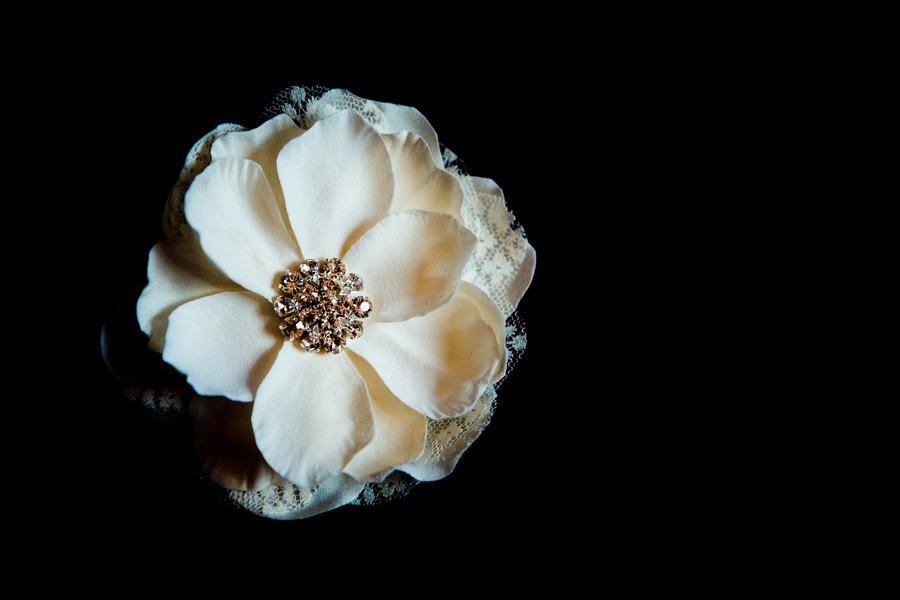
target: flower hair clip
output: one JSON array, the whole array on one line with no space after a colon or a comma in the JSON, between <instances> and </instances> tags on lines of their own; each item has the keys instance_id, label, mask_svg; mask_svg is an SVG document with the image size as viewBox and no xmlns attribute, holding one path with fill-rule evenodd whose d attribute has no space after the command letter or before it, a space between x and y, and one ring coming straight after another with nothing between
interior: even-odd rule
<instances>
[{"instance_id":1,"label":"flower hair clip","mask_svg":"<svg viewBox=\"0 0 900 600\"><path fill-rule=\"evenodd\" d=\"M137 319L149 349L187 380L180 397L167 405L190 430L197 468L234 501L252 512L274 519L301 519L347 504L366 504L401 494L420 482L444 478L487 424L511 355L524 349L524 332L513 312L532 280L536 255L506 207L501 189L492 181L461 172L455 154L439 146L437 135L425 117L414 108L362 99L344 90L292 88L277 98L270 118L254 129L222 124L195 144L165 208L163 227L166 238L151 249L147 270L148 281L136 305Z\"/></svg>"}]
</instances>

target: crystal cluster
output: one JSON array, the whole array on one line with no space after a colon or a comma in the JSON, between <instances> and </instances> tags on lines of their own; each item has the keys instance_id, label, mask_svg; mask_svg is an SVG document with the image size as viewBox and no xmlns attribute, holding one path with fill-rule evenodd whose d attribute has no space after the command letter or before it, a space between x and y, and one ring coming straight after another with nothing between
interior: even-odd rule
<instances>
[{"instance_id":1,"label":"crystal cluster","mask_svg":"<svg viewBox=\"0 0 900 600\"><path fill-rule=\"evenodd\" d=\"M284 320L278 326L285 338L299 341L303 348L310 352L321 350L337 354L342 351L348 339L354 339L362 336L363 326L359 319L368 317L373 307L367 297L349 295L363 290L363 282L357 274L347 273L343 262L333 257L321 263L313 258L301 264L297 270L287 270L281 279L279 288L285 293L273 301L275 313Z\"/></svg>"}]
</instances>

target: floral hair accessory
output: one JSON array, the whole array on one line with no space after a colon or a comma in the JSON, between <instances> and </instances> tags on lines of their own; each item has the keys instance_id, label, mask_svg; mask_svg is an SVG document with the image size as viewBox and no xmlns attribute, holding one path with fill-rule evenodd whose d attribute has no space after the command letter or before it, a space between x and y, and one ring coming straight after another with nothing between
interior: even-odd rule
<instances>
[{"instance_id":1,"label":"floral hair accessory","mask_svg":"<svg viewBox=\"0 0 900 600\"><path fill-rule=\"evenodd\" d=\"M451 151L441 149L431 124L414 108L364 100L342 90L292 89L277 100L273 117L251 130L223 124L196 143L167 202L163 225L167 237L150 251L147 285L137 303L138 323L149 339L148 348L185 376L191 391L175 406L191 429L195 459L207 478L252 512L276 519L304 518L349 503L364 504L451 473L460 455L486 426L511 354L524 349L524 333L512 316L533 275L536 255L506 208L500 188L491 180L465 175Z\"/></svg>"}]
</instances>

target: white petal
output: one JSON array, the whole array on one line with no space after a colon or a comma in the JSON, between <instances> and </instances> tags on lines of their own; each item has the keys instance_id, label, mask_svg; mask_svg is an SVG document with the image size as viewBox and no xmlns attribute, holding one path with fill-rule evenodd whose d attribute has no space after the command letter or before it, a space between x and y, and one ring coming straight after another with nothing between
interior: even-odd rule
<instances>
[{"instance_id":1,"label":"white petal","mask_svg":"<svg viewBox=\"0 0 900 600\"><path fill-rule=\"evenodd\" d=\"M495 336L500 354L500 360L490 382L492 384L499 380L506 372L507 358L505 320L499 309L486 293L471 283L461 281L456 295L462 295L478 309L481 316L491 328Z\"/></svg>"},{"instance_id":2,"label":"white petal","mask_svg":"<svg viewBox=\"0 0 900 600\"><path fill-rule=\"evenodd\" d=\"M284 223L288 223L288 218L276 166L277 155L286 143L306 131L295 124L291 118L284 114L280 114L252 130L248 131L232 132L216 138L211 148L211 157L213 161L229 157L245 158L260 165L271 188Z\"/></svg>"},{"instance_id":3,"label":"white petal","mask_svg":"<svg viewBox=\"0 0 900 600\"><path fill-rule=\"evenodd\" d=\"M363 280L364 292L374 304L370 322L395 322L426 314L450 301L456 290L462 272L477 242L477 238L450 215L414 210L409 210L385 218L360 238L346 254L343 259L348 271L359 275Z\"/></svg>"},{"instance_id":4,"label":"white petal","mask_svg":"<svg viewBox=\"0 0 900 600\"><path fill-rule=\"evenodd\" d=\"M439 419L458 416L470 409L490 382L501 360L501 352L494 332L481 316L477 306L464 294L459 294L449 303L424 316L397 323L367 323L364 336L352 341L354 351L369 362L393 394L410 407L430 418Z\"/></svg>"},{"instance_id":5,"label":"white petal","mask_svg":"<svg viewBox=\"0 0 900 600\"><path fill-rule=\"evenodd\" d=\"M393 181L390 158L382 138L354 112L349 110L340 112L319 121L303 135L287 143L277 158L277 166L291 225L304 256L317 259L340 258L359 237L388 213L393 192Z\"/></svg>"},{"instance_id":6,"label":"white petal","mask_svg":"<svg viewBox=\"0 0 900 600\"><path fill-rule=\"evenodd\" d=\"M137 304L137 318L142 331L149 336L148 348L157 352L162 352L169 314L180 305L195 299L225 291L242 291L241 287L230 280L213 265L203 253L196 238L174 238L157 243L150 251L148 265L148 284L142 292Z\"/></svg>"},{"instance_id":7,"label":"white petal","mask_svg":"<svg viewBox=\"0 0 900 600\"><path fill-rule=\"evenodd\" d=\"M404 131L410 131L424 139L428 146L434 162L438 167L443 168L437 134L426 118L416 109L412 107L362 99L344 89L333 89L321 97L320 102L335 104L339 106L353 105L358 106L364 103L369 103L377 109L378 113L372 126L380 133L394 133Z\"/></svg>"},{"instance_id":8,"label":"white petal","mask_svg":"<svg viewBox=\"0 0 900 600\"><path fill-rule=\"evenodd\" d=\"M344 471L362 483L380 481L398 466L414 460L420 456L423 451L427 424L425 417L402 402L388 389L369 363L351 351L344 351L366 383L371 405L374 422L374 439L349 462Z\"/></svg>"},{"instance_id":9,"label":"white petal","mask_svg":"<svg viewBox=\"0 0 900 600\"><path fill-rule=\"evenodd\" d=\"M191 301L181 306L170 314L163 355L165 361L186 375L188 382L199 394L213 396L221 395L237 401L251 401L256 391L275 359L277 351L285 342L277 328L278 320L270 303L250 292L226 292Z\"/></svg>"},{"instance_id":10,"label":"white petal","mask_svg":"<svg viewBox=\"0 0 900 600\"><path fill-rule=\"evenodd\" d=\"M422 138L408 131L395 134L384 134L383 137L390 154L394 179L394 193L390 213L396 213L410 209L417 209L450 214L464 224L460 211L463 200L463 192L455 178L434 164L428 146Z\"/></svg>"},{"instance_id":11,"label":"white petal","mask_svg":"<svg viewBox=\"0 0 900 600\"><path fill-rule=\"evenodd\" d=\"M252 403L234 402L224 397L194 395L189 404L189 418L194 454L199 467L210 480L223 487L231 490L258 491L270 484L285 485L289 483L281 477L266 463L256 445L251 424Z\"/></svg>"},{"instance_id":12,"label":"white petal","mask_svg":"<svg viewBox=\"0 0 900 600\"><path fill-rule=\"evenodd\" d=\"M257 393L252 416L252 422L257 444L267 462L282 476L300 487L315 487L341 472L347 464L373 437L373 420L365 383L345 354L306 353L294 343L286 343L279 353L274 365Z\"/></svg>"},{"instance_id":13,"label":"white petal","mask_svg":"<svg viewBox=\"0 0 900 600\"><path fill-rule=\"evenodd\" d=\"M190 225L196 232L204 252L214 264L234 282L268 299L276 295L278 280L284 270L302 261L298 248L291 238L279 212L272 192L260 166L248 160L237 158L226 158L211 163L194 181L185 196L185 214Z\"/></svg>"}]
</instances>

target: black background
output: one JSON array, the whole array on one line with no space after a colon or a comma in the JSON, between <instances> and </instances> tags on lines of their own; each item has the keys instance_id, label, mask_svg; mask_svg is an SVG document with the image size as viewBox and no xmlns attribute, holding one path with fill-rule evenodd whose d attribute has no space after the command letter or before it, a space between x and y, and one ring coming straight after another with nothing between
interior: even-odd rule
<instances>
[{"instance_id":1,"label":"black background","mask_svg":"<svg viewBox=\"0 0 900 600\"><path fill-rule=\"evenodd\" d=\"M532 79L504 74L502 63L476 75L445 71L411 81L400 76L388 81L331 74L329 79L307 80L301 67L274 77L255 73L215 77L179 64L164 72L142 73L97 81L82 100L96 135L93 152L81 168L81 175L94 182L93 265L98 293L93 302L96 336L84 351L92 361L91 399L76 409L83 422L73 448L72 483L83 490L84 508L78 509L87 535L135 548L151 539L209 548L238 541L262 544L312 543L338 553L348 544L360 552L376 551L383 543L411 559L451 547L494 547L520 551L536 540L556 536L560 515L591 503L589 498L573 501L570 495L587 495L571 448L588 433L586 421L574 428L557 408L574 400L561 350L583 335L557 319L558 313L545 307L558 299L558 264L570 226L560 216L573 194L558 167L573 132L548 129L547 97L556 91ZM538 255L536 275L518 310L525 320L529 344L523 358L500 389L496 412L484 433L463 455L454 473L440 481L420 484L406 497L373 507L345 507L296 522L273 522L229 505L212 495L192 473L183 440L130 404L105 368L99 350L100 327L124 289L142 285L149 248L162 237L159 222L165 200L193 143L222 122L252 125L279 92L294 84L345 88L363 98L414 106L428 118L441 140L463 160L470 174L495 179ZM575 402L594 403L592 391L582 390Z\"/></svg>"}]
</instances>

